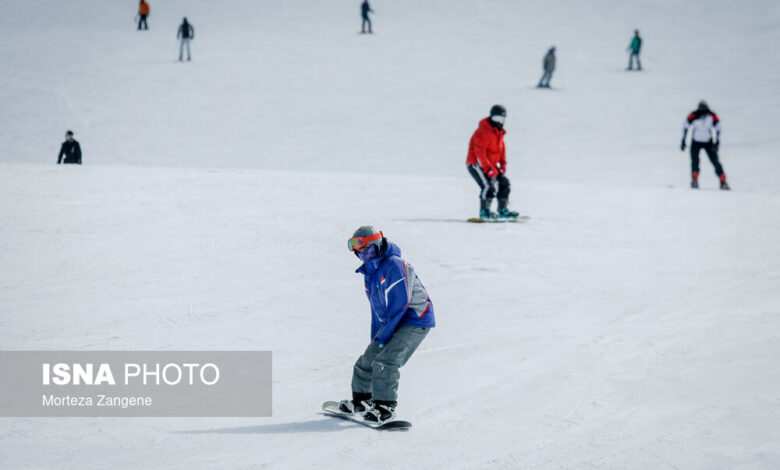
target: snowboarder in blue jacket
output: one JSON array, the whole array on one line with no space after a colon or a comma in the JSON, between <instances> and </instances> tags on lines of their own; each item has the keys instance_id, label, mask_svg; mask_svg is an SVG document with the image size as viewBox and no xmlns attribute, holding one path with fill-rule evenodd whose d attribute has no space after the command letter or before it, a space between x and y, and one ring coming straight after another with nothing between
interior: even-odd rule
<instances>
[{"instance_id":1,"label":"snowboarder in blue jacket","mask_svg":"<svg viewBox=\"0 0 780 470\"><path fill-rule=\"evenodd\" d=\"M341 411L351 413L361 413L367 421L382 422L394 419L397 400L399 370L413 354L435 323L433 306L427 292L412 266L402 258L400 248L385 238L382 232L370 226L361 226L348 241L348 247L363 263L356 272L363 274L372 317L371 326L371 342L354 365L352 383L352 400L343 400L340 404Z\"/></svg>"}]
</instances>

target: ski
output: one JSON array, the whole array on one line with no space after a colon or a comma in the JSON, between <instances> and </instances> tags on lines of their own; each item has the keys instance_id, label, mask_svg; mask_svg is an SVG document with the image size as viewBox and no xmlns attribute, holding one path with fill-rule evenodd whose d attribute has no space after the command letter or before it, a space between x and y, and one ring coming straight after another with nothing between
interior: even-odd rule
<instances>
[{"instance_id":1,"label":"ski","mask_svg":"<svg viewBox=\"0 0 780 470\"><path fill-rule=\"evenodd\" d=\"M369 421L365 421L362 416L343 412L339 410L339 402L331 401L325 401L322 406L323 414L327 416L335 417L357 423L373 429L387 431L408 431L412 426L411 422L395 419L382 423L374 423Z\"/></svg>"}]
</instances>

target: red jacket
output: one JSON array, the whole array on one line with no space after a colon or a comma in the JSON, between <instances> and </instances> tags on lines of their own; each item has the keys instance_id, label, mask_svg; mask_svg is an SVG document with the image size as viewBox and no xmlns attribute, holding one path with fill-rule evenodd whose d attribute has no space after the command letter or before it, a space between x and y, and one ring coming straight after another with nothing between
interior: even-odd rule
<instances>
[{"instance_id":1,"label":"red jacket","mask_svg":"<svg viewBox=\"0 0 780 470\"><path fill-rule=\"evenodd\" d=\"M503 174L506 170L506 158L504 140L505 131L497 129L489 122L489 118L484 118L479 124L478 128L474 133L470 140L468 156L466 163L468 165L479 164L485 173L491 178L492 169Z\"/></svg>"}]
</instances>

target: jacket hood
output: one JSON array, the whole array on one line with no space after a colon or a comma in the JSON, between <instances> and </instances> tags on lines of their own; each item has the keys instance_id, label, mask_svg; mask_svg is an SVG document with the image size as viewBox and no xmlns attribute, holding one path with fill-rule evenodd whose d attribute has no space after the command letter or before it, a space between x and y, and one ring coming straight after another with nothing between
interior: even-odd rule
<instances>
[{"instance_id":1,"label":"jacket hood","mask_svg":"<svg viewBox=\"0 0 780 470\"><path fill-rule=\"evenodd\" d=\"M387 240L387 248L383 256L394 256L401 257L401 249L395 244Z\"/></svg>"}]
</instances>

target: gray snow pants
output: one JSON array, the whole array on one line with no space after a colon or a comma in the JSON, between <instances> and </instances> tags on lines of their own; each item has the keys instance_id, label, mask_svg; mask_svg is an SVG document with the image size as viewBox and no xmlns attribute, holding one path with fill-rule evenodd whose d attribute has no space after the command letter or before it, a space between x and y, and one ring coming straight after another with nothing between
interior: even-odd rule
<instances>
[{"instance_id":1,"label":"gray snow pants","mask_svg":"<svg viewBox=\"0 0 780 470\"><path fill-rule=\"evenodd\" d=\"M552 77L553 73L553 71L551 71L545 70L542 77L539 82L538 87L549 87L550 81Z\"/></svg>"},{"instance_id":2,"label":"gray snow pants","mask_svg":"<svg viewBox=\"0 0 780 470\"><path fill-rule=\"evenodd\" d=\"M191 39L189 38L182 38L180 44L180 51L179 60L182 61L183 59L183 53L186 46L187 54L187 60L191 60L190 47L190 43Z\"/></svg>"},{"instance_id":3,"label":"gray snow pants","mask_svg":"<svg viewBox=\"0 0 780 470\"><path fill-rule=\"evenodd\" d=\"M641 71L642 69L639 54L639 52L634 52L632 51L629 57L628 70L632 70L633 68L633 61L634 57L636 59L637 69Z\"/></svg>"},{"instance_id":4,"label":"gray snow pants","mask_svg":"<svg viewBox=\"0 0 780 470\"><path fill-rule=\"evenodd\" d=\"M409 359L429 332L430 328L422 328L406 326L397 329L388 343L381 349L377 342L372 342L354 365L352 384L353 392L371 394L374 401L396 402L398 385L400 374L399 370Z\"/></svg>"}]
</instances>

